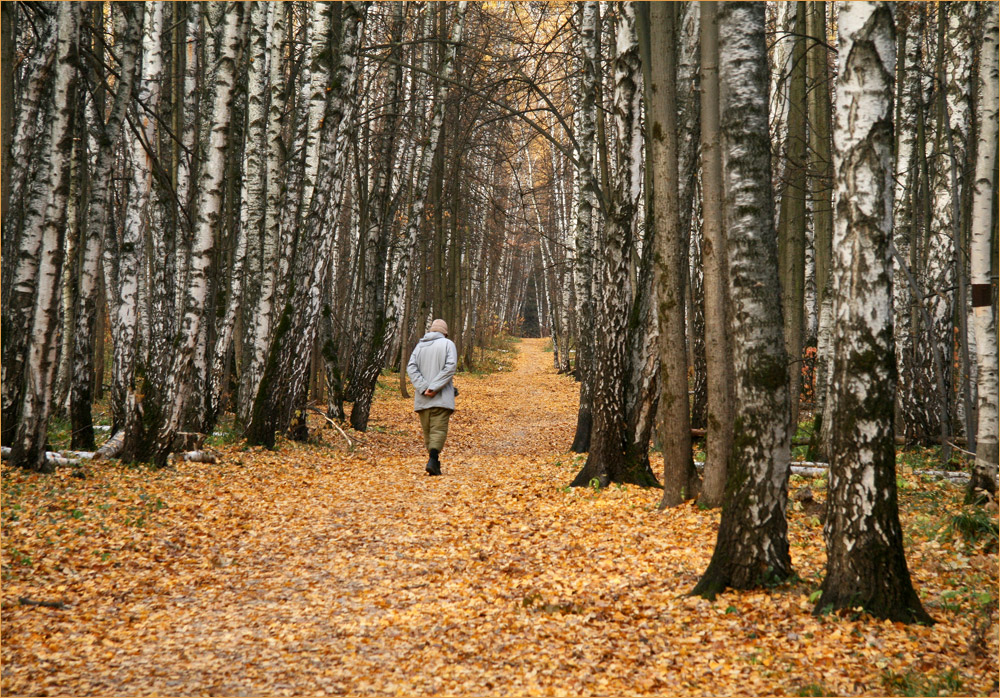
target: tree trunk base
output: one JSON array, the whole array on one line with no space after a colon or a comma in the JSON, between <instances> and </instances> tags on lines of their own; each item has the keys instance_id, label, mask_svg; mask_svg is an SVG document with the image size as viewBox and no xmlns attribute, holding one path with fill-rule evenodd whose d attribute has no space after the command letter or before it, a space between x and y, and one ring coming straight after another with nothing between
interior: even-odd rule
<instances>
[{"instance_id":1,"label":"tree trunk base","mask_svg":"<svg viewBox=\"0 0 1000 698\"><path fill-rule=\"evenodd\" d=\"M899 583L886 580L891 574L873 581L874 588L864 592L860 591L857 584L827 578L824 582L822 594L814 610L815 616L833 611L850 610L860 608L876 618L887 619L896 622L931 625L936 622L924 609L906 573L906 579Z\"/></svg>"},{"instance_id":2,"label":"tree trunk base","mask_svg":"<svg viewBox=\"0 0 1000 698\"><path fill-rule=\"evenodd\" d=\"M603 463L599 462L595 455L591 454L579 472L569 486L582 487L595 486L602 489L612 483L623 484L632 484L642 487L662 487L649 465L648 459L644 462L637 462L613 472Z\"/></svg>"},{"instance_id":3,"label":"tree trunk base","mask_svg":"<svg viewBox=\"0 0 1000 698\"><path fill-rule=\"evenodd\" d=\"M721 547L717 545L715 553L706 571L689 595L702 597L711 600L728 588L746 590L774 586L793 578L794 574L791 569L779 569L762 564L755 567L737 566L728 554L719 555Z\"/></svg>"},{"instance_id":4,"label":"tree trunk base","mask_svg":"<svg viewBox=\"0 0 1000 698\"><path fill-rule=\"evenodd\" d=\"M990 500L996 501L998 490L998 472L996 464L1000 455L1000 449L997 442L990 443L981 441L977 445L977 451L975 463L973 467L965 498L965 504L983 504Z\"/></svg>"}]
</instances>

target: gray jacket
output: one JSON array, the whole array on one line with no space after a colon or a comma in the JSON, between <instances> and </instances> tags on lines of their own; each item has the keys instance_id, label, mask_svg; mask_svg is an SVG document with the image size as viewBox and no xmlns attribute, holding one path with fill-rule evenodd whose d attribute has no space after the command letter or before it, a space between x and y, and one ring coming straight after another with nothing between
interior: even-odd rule
<instances>
[{"instance_id":1,"label":"gray jacket","mask_svg":"<svg viewBox=\"0 0 1000 698\"><path fill-rule=\"evenodd\" d=\"M456 391L452 381L457 365L457 351L454 343L439 332L428 332L417 344L412 353L407 366L407 372L414 387L414 410L418 412L434 407L443 407L454 411ZM428 397L423 394L429 388L437 393L432 397Z\"/></svg>"}]
</instances>

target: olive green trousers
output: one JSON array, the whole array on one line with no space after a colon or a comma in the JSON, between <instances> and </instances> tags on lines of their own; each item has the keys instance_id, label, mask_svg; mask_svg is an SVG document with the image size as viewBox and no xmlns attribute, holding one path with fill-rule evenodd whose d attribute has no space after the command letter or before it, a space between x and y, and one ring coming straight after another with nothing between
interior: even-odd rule
<instances>
[{"instance_id":1,"label":"olive green trousers","mask_svg":"<svg viewBox=\"0 0 1000 698\"><path fill-rule=\"evenodd\" d=\"M442 450L447 436L449 421L453 410L442 407L432 407L418 412L423 433L425 445L428 451L432 449Z\"/></svg>"}]
</instances>

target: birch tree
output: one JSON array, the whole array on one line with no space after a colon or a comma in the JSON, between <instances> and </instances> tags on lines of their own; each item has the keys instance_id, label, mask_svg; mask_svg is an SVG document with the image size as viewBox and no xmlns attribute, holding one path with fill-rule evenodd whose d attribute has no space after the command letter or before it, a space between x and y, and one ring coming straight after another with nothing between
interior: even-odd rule
<instances>
[{"instance_id":1,"label":"birch tree","mask_svg":"<svg viewBox=\"0 0 1000 698\"><path fill-rule=\"evenodd\" d=\"M577 344L576 363L577 377L580 382L580 396L575 436L570 449L577 452L588 452L592 428L593 346L595 308L591 281L594 269L593 244L594 215L597 202L595 184L598 180L594 162L594 150L596 142L597 95L597 76L600 41L598 6L596 2L582 2L580 37L579 41L581 73L579 90L578 123L577 177L580 190L575 213L576 263L574 270L574 286L577 303Z\"/></svg>"},{"instance_id":2,"label":"birch tree","mask_svg":"<svg viewBox=\"0 0 1000 698\"><path fill-rule=\"evenodd\" d=\"M27 79L20 98L14 122L16 133L12 135L10 162L12 171L3 175L9 179L8 208L4 211L3 232L3 248L2 303L3 315L1 380L2 400L2 440L4 446L12 446L22 407L29 333L25 331L32 321L42 242L41 219L45 216L49 189L49 161L43 153L51 147L50 129L38 128L47 121L45 110L50 108L47 86L52 79L57 59L58 23L52 18L41 27L38 43L27 61Z\"/></svg>"},{"instance_id":3,"label":"birch tree","mask_svg":"<svg viewBox=\"0 0 1000 698\"><path fill-rule=\"evenodd\" d=\"M691 593L711 598L728 586L744 590L786 578L793 573L788 549L786 512L791 434L790 430L787 359L783 340L781 307L774 302L780 293L777 272L777 244L774 220L768 123L768 80L763 5L752 2L725 2L718 7L719 36L720 116L725 197L725 217L732 301L732 333L736 407L734 429L736 434L716 547L708 568Z\"/></svg>"},{"instance_id":4,"label":"birch tree","mask_svg":"<svg viewBox=\"0 0 1000 698\"><path fill-rule=\"evenodd\" d=\"M333 238L331 228L339 217L344 178L344 161L351 132L350 125L353 114L353 96L357 78L357 55L365 5L351 2L344 7L337 65L333 72L332 90L328 91L321 140L320 169L294 260L295 279L270 342L264 369L245 434L249 442L273 446L275 433L289 429L294 418L304 419L302 412L311 355L307 352L294 352L291 346L310 347L314 344L322 302L322 286L329 268Z\"/></svg>"},{"instance_id":5,"label":"birch tree","mask_svg":"<svg viewBox=\"0 0 1000 698\"><path fill-rule=\"evenodd\" d=\"M95 107L90 109L94 122L91 127L97 134L97 151L90 185L77 292L77 307L75 315L71 401L72 447L93 451L94 441L92 420L94 343L104 308L98 308L100 263L111 210L110 187L116 153L123 134L123 123L134 94L136 70L145 5L122 4L115 7L119 12L114 15L115 36L121 52L119 79L107 122Z\"/></svg>"},{"instance_id":6,"label":"birch tree","mask_svg":"<svg viewBox=\"0 0 1000 698\"><path fill-rule=\"evenodd\" d=\"M226 309L216 340L211 380L211 402L216 415L222 408L225 363L232 341L237 313L243 302L244 268L250 246L259 247L262 237L266 205L265 135L266 123L265 99L267 86L267 21L268 7L265 2L254 2L250 4L249 18L250 28L248 49L250 54L247 83L246 161L241 185L240 208L240 222Z\"/></svg>"},{"instance_id":7,"label":"birch tree","mask_svg":"<svg viewBox=\"0 0 1000 698\"><path fill-rule=\"evenodd\" d=\"M797 426L802 369L801 362L804 328L805 251L806 229L807 159L806 28L806 3L800 0L794 4L793 41L791 56L792 63L788 83L787 129L786 152L778 229L778 250L781 269L785 345L789 358L789 389L793 431Z\"/></svg>"},{"instance_id":8,"label":"birch tree","mask_svg":"<svg viewBox=\"0 0 1000 698\"><path fill-rule=\"evenodd\" d=\"M632 456L625 430L624 399L629 363L627 349L627 326L633 294L630 270L630 252L635 238L636 208L639 199L641 182L639 169L643 144L638 133L638 112L640 105L638 47L636 41L634 4L627 2L619 6L616 27L614 115L616 153L615 182L609 214L601 229L599 254L595 254L595 268L600 276L600 302L595 304L595 325L603 331L595 336L593 412L593 424L587 460L572 482L572 486L588 486L594 479L603 487L612 482L629 482L637 484L653 484L655 478L648 466Z\"/></svg>"},{"instance_id":9,"label":"birch tree","mask_svg":"<svg viewBox=\"0 0 1000 698\"><path fill-rule=\"evenodd\" d=\"M886 2L843 3L839 17L838 79L834 136L834 170L837 174L832 270L834 332L837 339L833 348L829 408L833 416L830 446L831 460L824 536L827 548L827 567L817 610L861 607L877 617L906 622L931 622L911 584L903 550L903 536L898 517L893 426L894 379L890 244L893 213L893 89L895 62L894 8Z\"/></svg>"},{"instance_id":10,"label":"birch tree","mask_svg":"<svg viewBox=\"0 0 1000 698\"><path fill-rule=\"evenodd\" d=\"M462 39L467 3L463 0L457 4L448 47L439 70L439 78L429 132L429 142L421 155L416 184L418 194L415 199L406 231L403 236L404 242L396 269L396 280L387 296L390 301L383 322L383 329L377 350L370 358L366 366L351 414L351 424L356 429L362 430L366 429L376 382L388 352L388 338L394 336L402 309L404 286L418 231L423 220L426 192L430 174L431 163L441 132L449 80L453 71L456 51Z\"/></svg>"},{"instance_id":11,"label":"birch tree","mask_svg":"<svg viewBox=\"0 0 1000 698\"><path fill-rule=\"evenodd\" d=\"M830 81L828 65L827 30L827 2L813 0L807 12L807 32L810 37L806 55L808 85L809 189L812 205L813 235L813 249L817 311L817 341L813 385L814 404L813 449L824 447L819 441L822 431L825 400L831 300L829 286L833 219L832 196L831 115Z\"/></svg>"},{"instance_id":12,"label":"birch tree","mask_svg":"<svg viewBox=\"0 0 1000 698\"><path fill-rule=\"evenodd\" d=\"M376 359L382 352L382 343L388 343L383 322L385 300L385 262L387 261L391 222L390 211L392 188L391 176L395 161L397 131L399 116L399 95L402 85L402 70L400 65L403 24L403 5L393 5L392 33L394 62L390 67L386 83L385 110L375 156L375 171L367 208L367 229L363 231L364 255L359 258L362 292L360 296L361 330L353 356L354 370L352 374L364 382L367 363ZM357 408L357 399L352 414L352 425L363 430L367 427L367 410ZM362 386L362 403L365 398L365 386Z\"/></svg>"},{"instance_id":13,"label":"birch tree","mask_svg":"<svg viewBox=\"0 0 1000 698\"><path fill-rule=\"evenodd\" d=\"M897 367L897 397L900 421L905 435L912 431L909 425L916 423L923 411L922 384L917 361L917 334L924 323L915 314L922 306L922 298L914 276L921 247L918 243L920 214L918 198L921 159L918 123L924 100L923 83L916 76L922 69L922 43L924 28L924 7L911 11L900 7L899 42L903 50L897 58L896 181L894 197L893 243L896 253L894 257L893 301L895 310L894 337Z\"/></svg>"},{"instance_id":14,"label":"birch tree","mask_svg":"<svg viewBox=\"0 0 1000 698\"><path fill-rule=\"evenodd\" d=\"M996 320L990 272L991 244L996 195L996 176L998 137L998 82L1000 78L998 59L998 5L990 2L986 7L978 77L978 143L972 200L970 253L972 269L971 282L973 315L978 367L978 419L976 437L976 456L966 500L978 500L982 491L990 493L995 499L997 494L998 462L998 363Z\"/></svg>"},{"instance_id":15,"label":"birch tree","mask_svg":"<svg viewBox=\"0 0 1000 698\"><path fill-rule=\"evenodd\" d=\"M282 133L286 102L283 59L286 47L286 15L292 7L286 3L273 8L270 24L270 33L267 64L268 70L268 102L266 132L266 157L265 162L266 200L260 251L259 285L255 294L254 313L246 317L247 335L244 343L249 347L241 382L238 416L243 425L249 422L254 399L258 393L268 347L271 340L276 288L282 202L284 159L285 148Z\"/></svg>"},{"instance_id":16,"label":"birch tree","mask_svg":"<svg viewBox=\"0 0 1000 698\"><path fill-rule=\"evenodd\" d=\"M111 399L112 403L113 431L128 429L137 439L141 424L140 392L136 388L136 376L139 353L140 292L143 263L143 240L149 225L153 183L153 154L155 111L157 107L158 85L161 79L160 40L163 18L163 3L155 2L143 13L142 66L137 92L138 101L151 111L135 115L136 123L128 143L128 155L131 161L131 179L122 232L115 255L106 255L107 262L114 263L115 284L109 286L118 290L112 327L114 346L114 356ZM145 367L139 367L140 376Z\"/></svg>"},{"instance_id":17,"label":"birch tree","mask_svg":"<svg viewBox=\"0 0 1000 698\"><path fill-rule=\"evenodd\" d=\"M955 197L959 196L952 185L949 169L948 134L950 126L947 116L946 88L936 90L936 126L932 138L927 139L924 152L929 161L929 178L927 182L933 214L927 217L925 263L926 283L925 303L929 317L926 326L926 335L918 345L918 354L930 354L933 359L920 362L926 373L922 382L938 389L926 391L922 397L928 435L936 433L943 447L948 451L952 433L951 393L954 387L953 365L955 297L954 290L957 284L953 245L955 218ZM939 7L939 37L936 62L936 78L939 86L948 86L945 70L945 30L947 26L947 4Z\"/></svg>"},{"instance_id":18,"label":"birch tree","mask_svg":"<svg viewBox=\"0 0 1000 698\"><path fill-rule=\"evenodd\" d=\"M212 95L206 153L199 170L198 191L194 216L194 232L183 306L183 316L178 330L180 341L173 349L168 369L159 386L147 382L142 399L131 397L130 408L139 413L127 419L123 458L163 464L172 450L177 432L181 430L184 405L193 382L193 365L203 323L206 322L210 284L209 272L220 218L225 154L231 116L231 102L235 76L235 63L238 46L239 7L228 4L222 19L218 64L214 72L214 91Z\"/></svg>"},{"instance_id":19,"label":"birch tree","mask_svg":"<svg viewBox=\"0 0 1000 698\"><path fill-rule=\"evenodd\" d=\"M45 459L45 443L55 375L59 324L59 309L67 201L70 184L70 170L76 109L77 55L79 41L80 5L75 2L58 5L55 18L57 42L50 103L46 120L50 150L43 185L47 193L44 211L28 219L22 244L38 240L37 278L27 344L24 377L16 376L14 380L24 380L23 396L11 458L13 464L37 470L50 469Z\"/></svg>"}]
</instances>

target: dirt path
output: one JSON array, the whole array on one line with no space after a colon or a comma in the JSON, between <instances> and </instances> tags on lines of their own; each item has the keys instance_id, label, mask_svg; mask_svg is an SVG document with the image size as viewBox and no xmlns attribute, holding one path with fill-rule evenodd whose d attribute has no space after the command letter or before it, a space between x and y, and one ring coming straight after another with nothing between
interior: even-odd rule
<instances>
[{"instance_id":1,"label":"dirt path","mask_svg":"<svg viewBox=\"0 0 1000 698\"><path fill-rule=\"evenodd\" d=\"M428 478L413 404L385 386L377 394L371 429L349 453L340 434L326 428L314 444L285 443L275 452L228 447L219 466L188 464L157 472L103 466L75 475L67 470L47 479L4 471L2 686L4 694L137 695L497 694L647 695L793 694L812 685L836 695L884 693L881 661L891 661L894 671L942 669L965 652L970 628L955 621L917 629L814 618L808 599L822 572L821 527L793 511L790 532L796 571L807 581L773 593L726 594L715 603L685 597L712 554L717 514L688 506L658 514L658 491L613 487L601 492L566 487L581 463L565 451L574 433L577 388L570 378L556 375L542 340L524 340L511 373L458 377L461 394L443 460L444 477ZM922 592L933 596L926 566L937 564L935 552L909 558ZM982 690L988 691L997 665L993 640L983 673ZM20 598L64 602L63 608L20 604Z\"/></svg>"}]
</instances>

